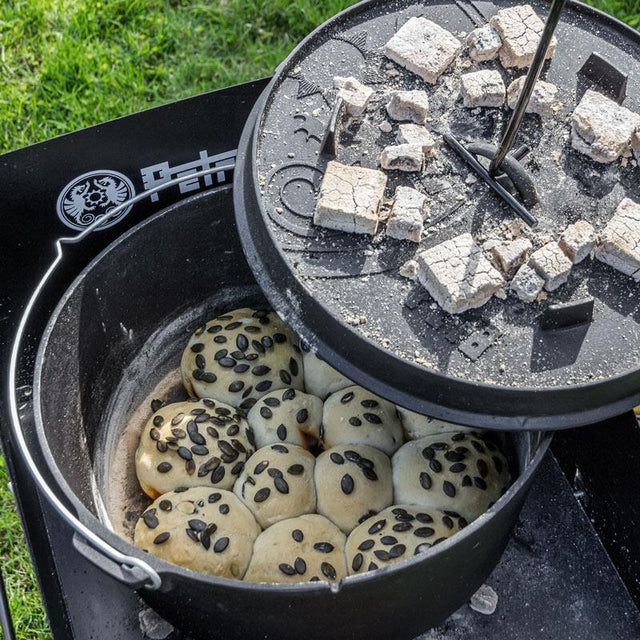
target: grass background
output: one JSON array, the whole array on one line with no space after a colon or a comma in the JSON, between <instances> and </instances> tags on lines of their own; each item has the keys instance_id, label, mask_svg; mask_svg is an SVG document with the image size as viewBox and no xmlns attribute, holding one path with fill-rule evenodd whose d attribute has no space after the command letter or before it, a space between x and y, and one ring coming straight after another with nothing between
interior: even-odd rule
<instances>
[{"instance_id":1,"label":"grass background","mask_svg":"<svg viewBox=\"0 0 640 640\"><path fill-rule=\"evenodd\" d=\"M0 0L0 153L113 118L231 84L270 74L300 39L316 26L356 0L103 0ZM4 573L19 640L43 640L50 636L40 602L29 557L11 495L7 489L7 474L0 456L0 566ZM640 0L589 0L592 4L640 29Z\"/></svg>"}]
</instances>

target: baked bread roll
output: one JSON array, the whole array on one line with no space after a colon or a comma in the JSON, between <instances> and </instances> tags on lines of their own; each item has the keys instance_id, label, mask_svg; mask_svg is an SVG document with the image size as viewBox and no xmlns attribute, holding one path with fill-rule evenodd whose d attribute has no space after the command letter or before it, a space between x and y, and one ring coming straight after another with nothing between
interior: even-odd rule
<instances>
[{"instance_id":1,"label":"baked bread roll","mask_svg":"<svg viewBox=\"0 0 640 640\"><path fill-rule=\"evenodd\" d=\"M298 391L292 388L271 392L259 399L247 415L248 423L252 426L258 448L274 443L290 443L310 449L320 438L323 410L323 403L318 397Z\"/></svg>"},{"instance_id":2,"label":"baked bread roll","mask_svg":"<svg viewBox=\"0 0 640 640\"><path fill-rule=\"evenodd\" d=\"M251 513L237 497L228 491L205 487L194 487L189 489L168 492L154 501L137 522L134 533L134 543L142 549L162 559L195 571L223 577L240 579L244 576L252 555L254 542L260 532L260 528Z\"/></svg>"},{"instance_id":3,"label":"baked bread roll","mask_svg":"<svg viewBox=\"0 0 640 640\"><path fill-rule=\"evenodd\" d=\"M365 444L376 448L390 455L403 444L403 432L401 423L394 405L359 386L353 385L331 395L325 401L323 413L323 439L326 449L341 444Z\"/></svg>"},{"instance_id":4,"label":"baked bread roll","mask_svg":"<svg viewBox=\"0 0 640 640\"><path fill-rule=\"evenodd\" d=\"M336 446L324 452L316 459L315 476L317 499L317 511L328 518L347 534L361 522L393 503L393 487L390 459L379 450L366 445L337 445Z\"/></svg>"},{"instance_id":5,"label":"baked bread roll","mask_svg":"<svg viewBox=\"0 0 640 640\"><path fill-rule=\"evenodd\" d=\"M255 541L253 555L244 579L249 582L294 583L312 581L322 581L337 582L348 574L344 550L346 537L332 522L320 515L309 514L281 521L261 533Z\"/></svg>"},{"instance_id":6,"label":"baked bread roll","mask_svg":"<svg viewBox=\"0 0 640 640\"><path fill-rule=\"evenodd\" d=\"M315 457L307 451L295 445L276 444L264 447L255 452L248 461L243 472L234 486L234 492L250 510L262 528L266 528L281 520L315 512L316 504L316 494L314 480Z\"/></svg>"},{"instance_id":7,"label":"baked bread roll","mask_svg":"<svg viewBox=\"0 0 640 640\"><path fill-rule=\"evenodd\" d=\"M302 352L304 368L304 381L306 391L324 400L329 395L346 387L353 385L353 382L347 378L326 362L303 341L301 341L300 345Z\"/></svg>"},{"instance_id":8,"label":"baked bread roll","mask_svg":"<svg viewBox=\"0 0 640 640\"><path fill-rule=\"evenodd\" d=\"M213 399L192 400L164 405L151 416L142 432L135 458L136 473L141 486L145 493L153 498L180 487L207 486L230 490L242 471L245 463L256 447L250 425L231 407Z\"/></svg>"},{"instance_id":9,"label":"baked bread roll","mask_svg":"<svg viewBox=\"0 0 640 640\"><path fill-rule=\"evenodd\" d=\"M461 432L469 433L472 432L481 433L481 430L476 429L459 425L435 418L419 414L401 407L396 406L405 434L407 440L415 440L430 435L434 435L442 433Z\"/></svg>"},{"instance_id":10,"label":"baked bread roll","mask_svg":"<svg viewBox=\"0 0 640 640\"><path fill-rule=\"evenodd\" d=\"M402 504L387 508L358 526L352 531L347 540L346 549L347 563L350 574L362 573L380 568L418 554L458 532L468 523L455 512L423 508L418 506Z\"/></svg>"},{"instance_id":11,"label":"baked bread roll","mask_svg":"<svg viewBox=\"0 0 640 640\"><path fill-rule=\"evenodd\" d=\"M427 508L456 511L469 522L483 513L496 502L509 486L510 478L507 460L494 443L475 434L451 433L424 437L404 444L392 457L395 502L418 505Z\"/></svg>"},{"instance_id":12,"label":"baked bread roll","mask_svg":"<svg viewBox=\"0 0 640 640\"><path fill-rule=\"evenodd\" d=\"M221 315L197 329L190 338L182 357L181 368L184 385L191 396L214 398L248 412L256 399L271 391L290 387L303 390L302 356L293 332L285 325L275 313L244 308Z\"/></svg>"}]
</instances>

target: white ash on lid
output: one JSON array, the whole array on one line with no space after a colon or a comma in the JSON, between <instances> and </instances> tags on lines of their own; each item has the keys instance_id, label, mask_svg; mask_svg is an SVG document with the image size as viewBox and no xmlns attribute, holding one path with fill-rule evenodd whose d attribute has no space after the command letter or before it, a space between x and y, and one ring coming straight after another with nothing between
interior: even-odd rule
<instances>
[{"instance_id":1,"label":"white ash on lid","mask_svg":"<svg viewBox=\"0 0 640 640\"><path fill-rule=\"evenodd\" d=\"M264 447L255 452L248 461L243 472L234 485L234 494L250 509L260 526L264 529L283 519L290 518L315 511L316 503L316 495L314 477L315 459L313 455L301 447L289 444L277 444Z\"/></svg>"},{"instance_id":2,"label":"white ash on lid","mask_svg":"<svg viewBox=\"0 0 640 640\"><path fill-rule=\"evenodd\" d=\"M527 303L531 303L535 301L543 290L545 284L545 280L537 274L533 268L524 263L519 269L510 284L510 290L514 292L520 300Z\"/></svg>"},{"instance_id":3,"label":"white ash on lid","mask_svg":"<svg viewBox=\"0 0 640 640\"><path fill-rule=\"evenodd\" d=\"M443 242L417 255L419 266L419 281L442 308L449 313L456 314L484 305L502 285L504 281L502 276L491 264L468 232L452 239Z\"/></svg>"},{"instance_id":4,"label":"white ash on lid","mask_svg":"<svg viewBox=\"0 0 640 640\"><path fill-rule=\"evenodd\" d=\"M184 386L190 395L205 398L212 398L247 411L253 406L255 400L270 391L291 387L302 390L303 384L302 359L295 335L274 312L242 308L221 315L198 328L190 338L182 357L181 368Z\"/></svg>"},{"instance_id":5,"label":"white ash on lid","mask_svg":"<svg viewBox=\"0 0 640 640\"><path fill-rule=\"evenodd\" d=\"M252 556L254 543L260 532L260 527L247 507L231 492L210 487L193 487L186 489L177 489L162 495L150 505L137 522L134 534L134 544L144 550L167 561L198 572L229 578L242 579Z\"/></svg>"},{"instance_id":6,"label":"white ash on lid","mask_svg":"<svg viewBox=\"0 0 640 640\"><path fill-rule=\"evenodd\" d=\"M551 83L540 80L538 80L535 85L525 112L539 115L544 117L553 115L559 111L562 105L557 97L558 90L557 86ZM510 109L514 109L520 96L523 87L525 82L526 76L522 76L512 81L507 90L507 103Z\"/></svg>"},{"instance_id":7,"label":"white ash on lid","mask_svg":"<svg viewBox=\"0 0 640 640\"><path fill-rule=\"evenodd\" d=\"M386 106L386 110L390 118L397 121L409 121L418 124L424 124L429 111L429 105L427 93L421 90L409 90L407 91L397 91L393 93L390 100Z\"/></svg>"},{"instance_id":8,"label":"white ash on lid","mask_svg":"<svg viewBox=\"0 0 640 640\"><path fill-rule=\"evenodd\" d=\"M244 578L245 581L269 583L292 583L321 581L336 582L347 576L347 566L344 552L346 537L329 519L317 514L307 514L298 517L280 521L260 534L255 542L253 556Z\"/></svg>"},{"instance_id":9,"label":"white ash on lid","mask_svg":"<svg viewBox=\"0 0 640 640\"><path fill-rule=\"evenodd\" d=\"M257 401L248 414L247 420L253 429L257 447L264 447L269 444L284 443L294 444L308 449L312 444L320 439L323 405L322 400L316 396L291 388L268 393Z\"/></svg>"},{"instance_id":10,"label":"white ash on lid","mask_svg":"<svg viewBox=\"0 0 640 640\"><path fill-rule=\"evenodd\" d=\"M471 427L466 427L428 416L422 415L399 406L396 406L407 440L416 440L426 436L444 433L467 432L480 432L476 429Z\"/></svg>"},{"instance_id":11,"label":"white ash on lid","mask_svg":"<svg viewBox=\"0 0 640 640\"><path fill-rule=\"evenodd\" d=\"M424 155L432 155L435 147L436 142L434 138L427 128L421 125L413 124L400 124L398 128L396 139L399 144L421 145Z\"/></svg>"},{"instance_id":12,"label":"white ash on lid","mask_svg":"<svg viewBox=\"0 0 640 640\"><path fill-rule=\"evenodd\" d=\"M392 459L395 502L419 505L424 507L455 511L470 522L482 514L500 498L510 484L510 475L506 459L497 446L491 440L472 433L450 433L430 436L408 442L395 453Z\"/></svg>"},{"instance_id":13,"label":"white ash on lid","mask_svg":"<svg viewBox=\"0 0 640 640\"><path fill-rule=\"evenodd\" d=\"M313 220L315 225L347 232L374 235L377 230L379 219L378 213L384 194L387 178L383 172L361 167L344 165L336 161L330 161L327 166L321 185L320 192Z\"/></svg>"},{"instance_id":14,"label":"white ash on lid","mask_svg":"<svg viewBox=\"0 0 640 640\"><path fill-rule=\"evenodd\" d=\"M563 251L572 262L574 264L578 264L590 254L594 247L597 239L597 235L592 224L584 220L579 220L566 228L561 235L558 243Z\"/></svg>"},{"instance_id":15,"label":"white ash on lid","mask_svg":"<svg viewBox=\"0 0 640 640\"><path fill-rule=\"evenodd\" d=\"M409 240L417 243L420 242L423 230L423 222L424 218L427 213L427 197L416 189L400 186L396 188L394 203L386 227L386 234L391 237L402 240Z\"/></svg>"},{"instance_id":16,"label":"white ash on lid","mask_svg":"<svg viewBox=\"0 0 640 640\"><path fill-rule=\"evenodd\" d=\"M424 159L424 153L420 144L403 144L399 145L393 145L385 147L380 156L380 163L382 168L386 170L397 170L405 172L418 172L422 170Z\"/></svg>"},{"instance_id":17,"label":"white ash on lid","mask_svg":"<svg viewBox=\"0 0 640 640\"><path fill-rule=\"evenodd\" d=\"M311 394L325 400L328 395L347 387L353 385L353 382L330 365L315 352L310 349L302 340L301 347L303 356L305 389Z\"/></svg>"},{"instance_id":18,"label":"white ash on lid","mask_svg":"<svg viewBox=\"0 0 640 640\"><path fill-rule=\"evenodd\" d=\"M453 511L444 511L426 508L410 504L398 504L387 508L358 526L349 534L346 544L346 555L349 574L358 574L378 569L421 553L452 536L466 526L466 520Z\"/></svg>"},{"instance_id":19,"label":"white ash on lid","mask_svg":"<svg viewBox=\"0 0 640 640\"><path fill-rule=\"evenodd\" d=\"M499 71L493 70L482 70L460 75L461 87L460 92L463 99L464 106L469 108L482 107L500 107L505 103L506 91L505 84Z\"/></svg>"},{"instance_id":20,"label":"white ash on lid","mask_svg":"<svg viewBox=\"0 0 640 640\"><path fill-rule=\"evenodd\" d=\"M390 455L401 446L403 439L403 430L395 405L357 385L353 385L331 395L325 400L323 416L324 442L326 448L344 444L362 444L374 447Z\"/></svg>"},{"instance_id":21,"label":"white ash on lid","mask_svg":"<svg viewBox=\"0 0 640 640\"><path fill-rule=\"evenodd\" d=\"M487 584L483 584L472 596L469 602L469 606L475 611L484 615L492 615L496 610L498 602L498 596L494 589Z\"/></svg>"},{"instance_id":22,"label":"white ash on lid","mask_svg":"<svg viewBox=\"0 0 640 640\"><path fill-rule=\"evenodd\" d=\"M544 287L546 291L554 291L568 280L573 264L563 251L558 243L554 241L546 244L531 255L529 264L545 282Z\"/></svg>"},{"instance_id":23,"label":"white ash on lid","mask_svg":"<svg viewBox=\"0 0 640 640\"><path fill-rule=\"evenodd\" d=\"M637 126L640 126L640 116L619 105L614 101L598 92L591 90L587 90L572 114L571 123L571 142L573 148L600 163L608 163L613 162L630 149L631 139Z\"/></svg>"},{"instance_id":24,"label":"white ash on lid","mask_svg":"<svg viewBox=\"0 0 640 640\"><path fill-rule=\"evenodd\" d=\"M469 56L474 62L480 62L492 60L496 58L502 45L502 41L498 32L492 25L485 25L485 26L474 29L466 37L465 43L468 48Z\"/></svg>"},{"instance_id":25,"label":"white ash on lid","mask_svg":"<svg viewBox=\"0 0 640 640\"><path fill-rule=\"evenodd\" d=\"M433 22L423 17L412 17L405 23L385 45L384 52L386 56L401 66L416 74L430 84L435 84L440 76L452 63L462 48L462 44L450 32Z\"/></svg>"},{"instance_id":26,"label":"white ash on lid","mask_svg":"<svg viewBox=\"0 0 640 640\"><path fill-rule=\"evenodd\" d=\"M597 259L609 265L627 275L632 276L635 281L640 281L640 205L629 198L624 198L618 206L613 216L600 235L600 241L595 254Z\"/></svg>"},{"instance_id":27,"label":"white ash on lid","mask_svg":"<svg viewBox=\"0 0 640 640\"><path fill-rule=\"evenodd\" d=\"M371 98L375 92L373 89L365 85L353 77L346 77L336 76L334 79L334 87L338 89L338 98L342 98L345 110L348 115L355 117L360 117L364 112Z\"/></svg>"},{"instance_id":28,"label":"white ash on lid","mask_svg":"<svg viewBox=\"0 0 640 640\"><path fill-rule=\"evenodd\" d=\"M506 68L525 68L531 65L545 25L530 5L526 4L500 10L491 18L490 23L497 31L502 40L502 46L499 51L499 56L502 66ZM546 59L550 59L554 54L557 44L557 39L554 35L547 50Z\"/></svg>"},{"instance_id":29,"label":"white ash on lid","mask_svg":"<svg viewBox=\"0 0 640 640\"><path fill-rule=\"evenodd\" d=\"M344 533L348 534L359 524L393 503L393 487L390 457L375 448L367 445L349 444L333 447L325 451L316 459L315 476L317 499L317 512L333 521Z\"/></svg>"},{"instance_id":30,"label":"white ash on lid","mask_svg":"<svg viewBox=\"0 0 640 640\"><path fill-rule=\"evenodd\" d=\"M512 241L501 243L496 245L491 248L491 253L495 263L501 268L503 272L509 276L514 274L517 269L528 260L529 255L532 249L532 243L528 238L520 237Z\"/></svg>"},{"instance_id":31,"label":"white ash on lid","mask_svg":"<svg viewBox=\"0 0 640 640\"><path fill-rule=\"evenodd\" d=\"M192 400L164 405L151 416L141 434L135 457L136 473L141 486L147 495L153 498L179 487L210 486L230 490L255 448L254 435L249 425L233 407L212 399Z\"/></svg>"},{"instance_id":32,"label":"white ash on lid","mask_svg":"<svg viewBox=\"0 0 640 640\"><path fill-rule=\"evenodd\" d=\"M419 267L417 260L410 259L405 262L400 268L398 272L403 277L413 280L417 279Z\"/></svg>"}]
</instances>

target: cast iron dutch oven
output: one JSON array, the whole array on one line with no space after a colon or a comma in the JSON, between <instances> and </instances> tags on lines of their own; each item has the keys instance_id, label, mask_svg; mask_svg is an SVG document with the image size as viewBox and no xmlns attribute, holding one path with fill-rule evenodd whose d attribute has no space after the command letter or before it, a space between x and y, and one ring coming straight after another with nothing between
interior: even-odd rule
<instances>
[{"instance_id":1,"label":"cast iron dutch oven","mask_svg":"<svg viewBox=\"0 0 640 640\"><path fill-rule=\"evenodd\" d=\"M198 638L218 637L227 639L346 638L409 639L444 620L473 594L498 562L521 509L536 470L551 439L538 433L517 433L507 439L514 483L490 510L452 538L422 554L376 572L347 578L338 586L312 582L295 586L254 584L199 574L151 557L114 532L104 504L109 482L135 482L135 477L110 479L114 451L132 412L179 364L181 350L190 332L205 319L231 307L266 304L244 257L233 219L231 190L222 188L188 199L161 212L121 236L81 272L58 304L43 334L36 360L33 398L21 412L22 429L37 431L49 474L61 501L79 517L81 530L74 540L78 550L114 578L131 585L158 612L177 627ZM128 475L134 476L132 460Z\"/></svg>"}]
</instances>

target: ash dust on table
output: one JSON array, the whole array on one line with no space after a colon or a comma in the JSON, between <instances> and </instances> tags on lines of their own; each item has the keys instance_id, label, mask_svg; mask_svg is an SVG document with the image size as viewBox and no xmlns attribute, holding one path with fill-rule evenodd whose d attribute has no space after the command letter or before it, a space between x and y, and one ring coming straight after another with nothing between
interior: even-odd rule
<instances>
[{"instance_id":1,"label":"ash dust on table","mask_svg":"<svg viewBox=\"0 0 640 640\"><path fill-rule=\"evenodd\" d=\"M540 223L535 230L528 229L445 145L440 134L450 132L462 141L498 142L512 112L507 109L465 109L459 96L460 75L476 69L499 69L507 85L527 70L504 70L497 60L474 65L462 54L433 87L381 55L385 43L408 18L423 15L460 38L477 26L468 17L470 3L415 5L405 2L374 4L351 17L348 26L337 26L323 32L291 61L269 99L259 131L257 162L259 181L270 228L287 255L296 274L321 302L365 335L400 356L436 370L467 379L508 385L547 386L578 383L605 378L638 365L634 347L640 337L637 283L600 262L588 259L572 269L569 282L548 295L545 301L526 305L511 295L505 301L494 298L481 308L454 317L442 311L420 284L399 276L398 269L418 252L469 231L479 244L491 238L511 240L514 220L537 247L559 236L568 224L585 219L601 232L624 196L640 201L640 170L630 161L599 165L570 148L570 116L576 104L576 73L594 49L624 69L640 69L640 50L616 48L605 27L568 6L557 31L558 46L554 59L545 65L541 79L557 84L563 108L553 117L526 116L514 148L526 143L533 150L522 161L533 177L541 201L532 211ZM430 113L426 125L436 139L435 157L428 158L421 173L388 172L387 197L391 197L397 186L411 186L428 195L430 212L421 244L398 241L380 234L372 238L321 229L311 224L316 196L328 158L320 154L320 145L335 99L333 76L354 76L377 90L362 121L341 132L336 159L343 164L377 168L382 149L395 143L397 123L390 132L385 107L391 90L420 89L428 92ZM590 295L595 298L594 322L589 326L561 337L539 331L537 318L548 304L582 299ZM640 77L630 77L626 107L640 110ZM472 347L473 359L464 353L466 341L471 345L491 335L490 349ZM486 21L508 2L484 3ZM546 16L545 3L532 3L538 15Z\"/></svg>"}]
</instances>

